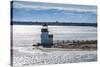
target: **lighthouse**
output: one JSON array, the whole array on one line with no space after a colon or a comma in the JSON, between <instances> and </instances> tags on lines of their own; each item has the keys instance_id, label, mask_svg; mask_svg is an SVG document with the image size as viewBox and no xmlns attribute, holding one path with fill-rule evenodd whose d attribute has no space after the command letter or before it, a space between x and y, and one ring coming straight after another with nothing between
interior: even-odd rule
<instances>
[{"instance_id":1,"label":"lighthouse","mask_svg":"<svg viewBox=\"0 0 100 67\"><path fill-rule=\"evenodd\" d=\"M54 35L50 34L49 35L48 26L47 24L44 24L41 30L41 45L46 48L48 48L52 47L53 43L53 36Z\"/></svg>"}]
</instances>

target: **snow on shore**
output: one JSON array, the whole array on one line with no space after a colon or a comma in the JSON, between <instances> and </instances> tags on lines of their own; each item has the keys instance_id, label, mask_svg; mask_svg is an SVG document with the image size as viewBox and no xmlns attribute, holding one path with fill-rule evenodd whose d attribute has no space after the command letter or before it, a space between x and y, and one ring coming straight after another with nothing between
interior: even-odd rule
<instances>
[{"instance_id":1,"label":"snow on shore","mask_svg":"<svg viewBox=\"0 0 100 67\"><path fill-rule=\"evenodd\" d=\"M25 66L34 65L49 64L56 64L71 63L86 62L90 62L98 60L97 59L97 52L95 51L58 51L44 52L38 49L30 50L23 50L23 49L19 51L18 49L14 49L13 65L17 67L22 66L20 67Z\"/></svg>"}]
</instances>

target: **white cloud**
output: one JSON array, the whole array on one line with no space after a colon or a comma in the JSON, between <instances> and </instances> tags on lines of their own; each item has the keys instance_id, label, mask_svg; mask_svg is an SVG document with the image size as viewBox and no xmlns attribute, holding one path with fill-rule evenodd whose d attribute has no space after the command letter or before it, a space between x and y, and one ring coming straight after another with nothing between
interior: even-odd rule
<instances>
[{"instance_id":1,"label":"white cloud","mask_svg":"<svg viewBox=\"0 0 100 67\"><path fill-rule=\"evenodd\" d=\"M80 12L91 12L95 14L97 13L96 7L93 6L93 9L92 6L90 7L91 6L87 7L89 6L84 6L80 5L76 7L70 6L69 8L66 4L66 7L64 6L65 7L61 6L55 6L57 5L53 6L48 5L50 6L48 6L44 4L40 5L35 5L31 3L30 5L29 1L26 5L26 3L18 2L14 2L13 7L16 8L24 8L29 11L30 10L46 10L53 9L67 11Z\"/></svg>"}]
</instances>

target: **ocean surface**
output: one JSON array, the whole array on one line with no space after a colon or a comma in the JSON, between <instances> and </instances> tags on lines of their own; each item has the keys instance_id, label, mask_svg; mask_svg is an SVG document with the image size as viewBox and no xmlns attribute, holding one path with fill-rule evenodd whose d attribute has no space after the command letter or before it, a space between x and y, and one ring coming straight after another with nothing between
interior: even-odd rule
<instances>
[{"instance_id":1,"label":"ocean surface","mask_svg":"<svg viewBox=\"0 0 100 67\"><path fill-rule=\"evenodd\" d=\"M63 41L70 40L97 40L97 27L87 26L48 26L49 33L52 34L53 34L54 38L52 39L55 41L60 40L58 41L65 40ZM20 46L27 45L31 45L39 42L39 44L41 40L40 36L41 34L41 30L42 26L38 25L37 26L35 25L13 25L13 45L17 45L15 46L22 45Z\"/></svg>"},{"instance_id":2,"label":"ocean surface","mask_svg":"<svg viewBox=\"0 0 100 67\"><path fill-rule=\"evenodd\" d=\"M44 52L39 49L33 49L32 45L36 43L40 42L41 38L40 39L41 30L42 26L27 25L23 26L25 25L14 25L13 28L13 34L12 32L13 38L13 57L12 55L13 59L13 65L16 67L31 66L35 65L48 64L56 64L73 63L86 62L90 62L97 61L97 51L60 51L58 48L58 51ZM64 41L69 40L96 40L97 38L97 29L96 27L82 26L48 26L49 32L50 33L54 35L54 36L53 40L55 41L60 40L58 41L62 40L66 40Z\"/></svg>"}]
</instances>

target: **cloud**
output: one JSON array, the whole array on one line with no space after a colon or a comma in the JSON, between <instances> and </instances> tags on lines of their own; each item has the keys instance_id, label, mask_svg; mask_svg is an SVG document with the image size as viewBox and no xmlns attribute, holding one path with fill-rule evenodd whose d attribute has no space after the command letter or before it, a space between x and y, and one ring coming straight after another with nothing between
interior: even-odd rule
<instances>
[{"instance_id":1,"label":"cloud","mask_svg":"<svg viewBox=\"0 0 100 67\"><path fill-rule=\"evenodd\" d=\"M65 13L69 11L74 12L90 12L94 14L97 14L96 6L95 9L93 6L93 9L91 5L91 7L89 6L90 7L86 6L81 6L83 5L79 6L81 5L77 6L73 7L73 6L68 7L67 5L65 6L56 6L59 4L52 6L52 3L51 5L49 4L50 5L45 5L44 3L41 5L36 4L38 5L35 4L34 6L35 1L34 3L33 1L30 5L29 1L28 3L26 2L16 2L16 0L13 4L13 8L17 8L18 9L23 8L27 11L32 10L46 10L55 9L60 11L64 11ZM32 3L33 3L34 4L32 4Z\"/></svg>"}]
</instances>

